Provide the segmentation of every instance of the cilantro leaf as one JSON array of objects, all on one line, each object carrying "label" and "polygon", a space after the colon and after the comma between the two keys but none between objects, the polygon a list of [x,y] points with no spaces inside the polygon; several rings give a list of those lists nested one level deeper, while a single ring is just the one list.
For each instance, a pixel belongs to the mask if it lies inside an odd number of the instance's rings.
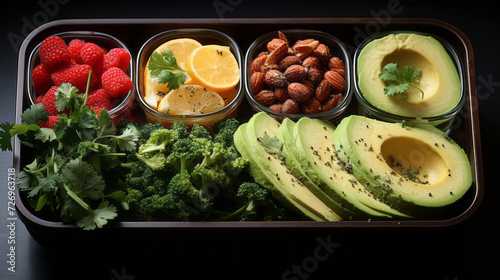
[{"label": "cilantro leaf", "polygon": [[9,131],[12,136],[21,134],[25,134],[29,131],[37,131],[41,128],[36,124],[32,124],[28,125],[24,124],[20,124],[16,125],[13,125],[10,131]]},{"label": "cilantro leaf", "polygon": [[418,89],[422,94],[422,100],[424,96],[424,92],[419,88],[412,83],[420,82],[421,74],[421,70],[414,67],[406,65],[399,69],[397,63],[387,63],[379,74],[379,78],[385,83],[384,93],[389,96],[397,97],[403,99],[407,99],[407,90],[411,87]]},{"label": "cilantro leaf", "polygon": [[51,174],[46,177],[38,177],[38,184],[34,187],[32,188],[28,194],[28,198],[31,198],[39,194],[40,193],[38,192],[55,194],[58,189],[57,184],[58,183],[60,179],[60,175],[58,174]]},{"label": "cilantro leaf", "polygon": [[122,133],[121,135],[112,137],[117,141],[119,148],[125,151],[134,151],[136,147],[136,143],[139,138],[139,132],[137,128],[133,125],[131,124],[130,123]]},{"label": "cilantro leaf", "polygon": [[61,171],[66,181],[68,189],[74,192],[78,196],[82,198],[98,199],[103,197],[103,192],[105,185],[103,178],[96,171],[91,165],[78,159],[74,159],[69,161],[65,167]]},{"label": "cilantro leaf", "polygon": [[39,103],[32,105],[21,114],[21,120],[23,124],[36,124],[38,125],[40,121],[48,121],[48,118],[49,114],[45,109],[45,108],[42,103]]},{"label": "cilantro leaf", "polygon": [[94,230],[96,227],[101,228],[108,223],[108,220],[114,219],[117,215],[117,211],[115,206],[109,206],[109,201],[104,201],[99,204],[97,209],[89,209],[89,215],[84,217],[80,219],[76,222],[77,225],[85,230]]},{"label": "cilantro leaf", "polygon": [[52,141],[56,139],[57,137],[53,129],[47,128],[40,128],[35,134],[35,139],[39,140],[43,142]]},{"label": "cilantro leaf", "polygon": [[62,83],[58,88],[55,94],[56,98],[55,104],[58,111],[62,111],[67,108],[74,108],[78,106],[78,105],[74,103],[78,103],[77,102],[81,103],[82,97],[84,95],[77,94],[78,90],[77,88],[73,86],[69,83]]},{"label": "cilantro leaf", "polygon": [[10,131],[14,125],[7,122],[3,122],[5,123],[0,123],[0,147],[3,151],[7,151],[8,150],[12,151],[11,136]]},{"label": "cilantro leaf", "polygon": [[258,140],[261,144],[266,150],[269,154],[272,154],[277,155],[282,161],[285,157],[282,151],[283,143],[276,137],[271,137],[265,132],[263,136],[264,137],[259,137]]},{"label": "cilantro leaf", "polygon": [[109,115],[106,109],[104,107],[103,109],[99,115],[98,119],[98,123],[101,129],[100,128],[99,136],[111,135],[115,135],[116,133],[116,127],[114,126],[114,122],[113,120]]},{"label": "cilantro leaf", "polygon": [[183,69],[177,64],[177,61],[171,50],[167,50],[164,52],[153,52],[150,57],[148,69],[151,73],[152,76],[158,78],[158,82],[163,84],[167,84],[170,89],[177,89],[180,84],[184,84],[185,80],[185,76],[184,72],[191,72]]}]

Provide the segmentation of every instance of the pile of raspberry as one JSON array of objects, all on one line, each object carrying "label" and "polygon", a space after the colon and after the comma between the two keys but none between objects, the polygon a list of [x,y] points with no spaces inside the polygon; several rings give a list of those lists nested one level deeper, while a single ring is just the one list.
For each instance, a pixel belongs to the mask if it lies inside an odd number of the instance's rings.
[{"label": "pile of raspberry", "polygon": [[126,74],[131,58],[130,54],[124,48],[115,48],[108,50],[94,43],[78,39],[73,39],[67,44],[60,36],[49,36],[41,44],[39,50],[40,64],[35,67],[32,72],[33,85],[37,96],[35,103],[43,103],[46,110],[52,117],[60,113],[56,108],[55,101],[55,94],[59,86],[64,83],[70,83],[78,89],[78,93],[85,93],[90,70],[92,70],[87,101],[87,106],[99,114],[104,108],[109,111],[115,103],[119,103],[119,97],[127,94],[133,87],[133,83],[130,77]]}]

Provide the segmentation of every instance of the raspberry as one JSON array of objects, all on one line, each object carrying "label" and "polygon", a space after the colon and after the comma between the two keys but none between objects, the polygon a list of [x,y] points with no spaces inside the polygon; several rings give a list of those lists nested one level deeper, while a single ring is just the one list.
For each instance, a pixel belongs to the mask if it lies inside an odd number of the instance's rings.
[{"label": "raspberry", "polygon": [[44,97],[44,95],[39,95],[35,100],[35,104],[41,103]]},{"label": "raspberry", "polygon": [[68,51],[69,51],[72,58],[77,64],[82,64],[84,63],[82,58],[80,54],[80,52],[85,43],[85,42],[79,39],[72,39],[68,45]]},{"label": "raspberry", "polygon": [[104,55],[103,64],[103,69],[104,71],[112,67],[117,67],[124,71],[124,72],[128,70],[129,65],[131,58],[130,54],[124,49],[122,48],[114,48]]},{"label": "raspberry", "polygon": [[43,64],[40,64],[34,68],[32,72],[32,77],[34,89],[36,93],[40,95],[46,92],[52,85],[52,81],[50,77],[50,73],[46,70]]},{"label": "raspberry", "polygon": [[102,85],[106,90],[111,97],[116,97],[127,94],[133,87],[133,82],[124,71],[116,67],[111,67],[102,74],[101,79]]},{"label": "raspberry", "polygon": [[45,109],[49,114],[50,115],[56,115],[60,112],[57,109],[55,104],[56,98],[55,94],[58,88],[57,86],[52,86],[46,93],[41,101]]},{"label": "raspberry", "polygon": [[53,128],[55,124],[58,120],[58,116],[56,115],[52,115],[48,117],[48,121],[40,121],[40,127],[43,128],[49,128],[53,129]]},{"label": "raspberry", "polygon": [[90,65],[94,67],[99,64],[100,64],[103,58],[105,53],[103,49],[97,45],[93,43],[88,42],[83,45],[80,52],[81,57],[84,63]]},{"label": "raspberry", "polygon": [[57,36],[50,36],[43,40],[39,49],[39,57],[41,62],[49,72],[53,71],[58,68],[70,62],[71,56],[63,39]]},{"label": "raspberry", "polygon": [[[73,65],[69,65],[51,74],[51,79],[57,87],[63,83],[70,83],[78,89],[80,93],[84,93],[86,89],[89,72],[93,68],[89,65],[85,64],[77,64]],[[90,89],[93,89],[98,83],[98,76],[92,71],[90,82]]]},{"label": "raspberry", "polygon": [[101,88],[95,91],[89,93],[87,100],[87,106],[92,109],[99,115],[103,108],[105,108],[109,111],[111,108],[111,100],[110,96],[106,93],[106,90]]}]

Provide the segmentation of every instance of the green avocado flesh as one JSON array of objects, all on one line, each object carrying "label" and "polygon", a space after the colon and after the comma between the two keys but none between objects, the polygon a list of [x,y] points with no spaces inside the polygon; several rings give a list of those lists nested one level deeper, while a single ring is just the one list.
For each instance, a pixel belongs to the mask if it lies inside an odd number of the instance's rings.
[{"label": "green avocado flesh", "polygon": [[351,168],[353,174],[364,187],[380,200],[401,212],[414,216],[427,215],[429,211],[452,204],[464,195],[472,184],[472,175],[470,163],[464,151],[452,140],[441,131],[431,126],[415,127],[405,127],[401,124],[383,122],[355,115],[343,119],[333,134],[335,150],[338,157]]},{"label": "green avocado flesh", "polygon": [[279,123],[275,120],[264,113],[259,113],[254,115],[249,122],[240,126],[234,136],[235,145],[243,157],[248,159],[250,163],[250,173],[254,178],[256,182],[262,185],[271,191],[274,197],[290,209],[307,217],[313,220],[320,221],[337,221],[343,219],[310,191],[298,178],[293,175],[279,155],[262,145],[263,138],[268,137],[273,137],[278,130]]},{"label": "green avocado flesh", "polygon": [[406,216],[383,202],[376,198],[360,184],[355,176],[351,173],[349,168],[337,159],[334,153],[334,140],[333,135],[335,128],[331,123],[317,119],[301,118],[296,124],[293,130],[293,134],[296,145],[294,150],[302,165],[302,169],[307,171],[308,176],[334,199],[340,202],[343,207],[357,214],[356,217],[367,217],[378,218],[376,217]]},{"label": "green avocado flesh", "polygon": [[398,218],[403,219],[426,216],[454,203],[464,195],[472,184],[472,170],[466,154],[458,145],[441,131],[431,126],[407,127],[400,124],[388,123],[354,115],[343,119],[337,127],[326,121],[304,117],[295,122],[289,119],[284,119],[281,124],[263,112],[254,115],[248,123],[241,125],[234,135],[235,146],[243,157],[250,161],[249,171],[256,181],[271,191],[274,197],[292,210],[310,219],[318,221],[327,221]]},{"label": "green avocado flesh", "polygon": [[[410,33],[397,33],[388,35],[370,42],[361,50],[357,59],[357,83],[361,94],[369,103],[385,112],[406,117],[429,117],[442,115],[453,109],[459,102],[462,91],[461,81],[456,67],[453,60],[440,42],[433,37]],[[380,79],[379,74],[388,63],[396,63],[398,67],[411,66],[421,71],[420,81],[413,84],[424,91],[424,98],[418,90],[409,91],[408,99],[402,99],[389,96],[385,94],[384,89],[387,85]]]}]

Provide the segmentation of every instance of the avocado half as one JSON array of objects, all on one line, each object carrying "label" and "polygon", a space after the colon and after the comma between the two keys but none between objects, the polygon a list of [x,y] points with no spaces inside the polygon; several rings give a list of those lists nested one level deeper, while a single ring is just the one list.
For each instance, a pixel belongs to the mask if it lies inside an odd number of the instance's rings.
[{"label": "avocado half", "polygon": [[[456,66],[448,53],[441,43],[433,37],[410,33],[399,33],[389,35],[369,42],[360,52],[357,59],[357,82],[360,93],[369,103],[383,111],[400,116],[411,117],[430,117],[439,116],[452,110],[460,101],[462,89],[461,82]],[[421,70],[421,79],[415,85],[424,91],[423,99],[420,92],[416,90],[413,94],[409,94],[407,100],[388,96],[383,92],[386,85],[379,77],[379,73],[387,63],[397,63],[398,67],[411,66]]]},{"label": "avocado half", "polygon": [[378,198],[395,209],[407,214],[416,216],[427,215],[432,210],[452,204],[462,197],[472,185],[472,170],[467,156],[457,143],[435,127],[428,125],[416,127],[407,127],[400,123],[387,123],[359,116],[353,115],[342,120],[333,134],[336,153],[337,157],[350,166],[353,174],[361,184]]}]

